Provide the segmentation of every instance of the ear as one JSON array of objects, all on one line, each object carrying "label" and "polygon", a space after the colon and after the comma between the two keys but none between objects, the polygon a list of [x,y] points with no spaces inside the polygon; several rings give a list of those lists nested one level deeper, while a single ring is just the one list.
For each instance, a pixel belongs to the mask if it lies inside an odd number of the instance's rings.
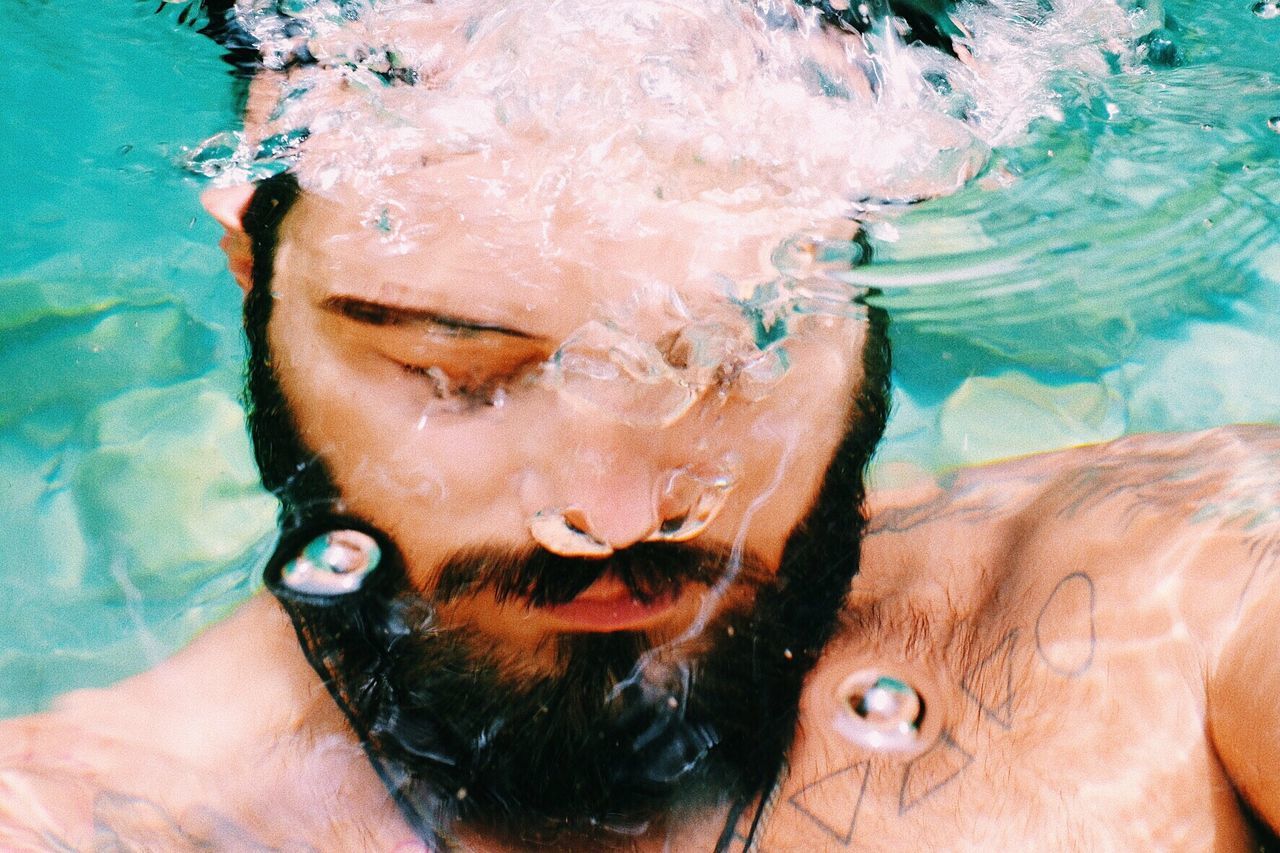
[{"label": "ear", "polygon": [[251,241],[243,226],[243,217],[255,190],[255,184],[242,184],[231,187],[207,189],[201,196],[201,202],[205,209],[226,231],[219,245],[227,256],[229,269],[242,290],[247,293],[251,286],[253,261]]}]

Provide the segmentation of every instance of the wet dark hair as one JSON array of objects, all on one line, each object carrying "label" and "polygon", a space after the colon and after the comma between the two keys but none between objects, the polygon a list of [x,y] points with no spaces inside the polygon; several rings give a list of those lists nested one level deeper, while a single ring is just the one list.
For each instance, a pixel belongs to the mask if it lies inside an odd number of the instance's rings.
[{"label": "wet dark hair", "polygon": [[246,371],[245,401],[252,447],[263,485],[281,500],[281,523],[286,529],[298,526],[311,507],[330,506],[337,498],[337,491],[322,462],[304,446],[290,410],[276,379],[267,333],[273,302],[272,283],[280,225],[301,194],[299,184],[290,172],[282,172],[259,183],[244,214],[243,225],[250,238],[253,258],[251,286],[244,302],[244,326],[248,351]]},{"label": "wet dark hair", "polygon": [[[952,0],[887,0],[888,13],[905,23],[905,30],[899,33],[907,44],[918,42],[954,54],[953,37],[960,35],[960,31],[950,19],[948,9],[954,4]],[[877,19],[869,5],[858,2],[833,3],[829,0],[796,0],[797,5],[816,8],[826,23],[848,30],[865,33],[874,27]]]},{"label": "wet dark hair", "polygon": [[[262,67],[257,42],[240,24],[235,13],[236,0],[191,0],[181,6],[176,18],[178,25],[193,26],[201,34],[206,36],[223,48],[223,60],[231,67],[233,75],[242,83],[246,83]],[[159,14],[170,10],[173,4],[161,2],[155,11]],[[238,93],[243,90],[243,86],[237,86]]]},{"label": "wet dark hair", "polygon": [[[243,80],[251,78],[261,66],[256,40],[240,25],[235,13],[235,0],[192,0],[181,8],[177,18],[179,24],[192,25],[223,48],[225,62],[232,67],[234,74]],[[919,42],[954,54],[952,38],[960,34],[947,13],[955,0],[888,0],[885,4],[889,13],[906,24],[901,35],[907,43]],[[826,23],[843,29],[864,33],[873,28],[877,21],[866,5],[858,3],[834,3],[829,0],[796,0],[798,5],[816,8]],[[166,10],[170,4],[161,2],[156,12]]]}]

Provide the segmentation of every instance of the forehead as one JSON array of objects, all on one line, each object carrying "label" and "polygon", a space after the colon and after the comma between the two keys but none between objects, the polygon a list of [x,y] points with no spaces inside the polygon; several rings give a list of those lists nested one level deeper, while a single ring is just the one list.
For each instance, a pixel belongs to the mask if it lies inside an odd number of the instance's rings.
[{"label": "forehead", "polygon": [[[304,192],[282,227],[277,258],[277,289],[302,285],[319,298],[338,295],[399,301],[483,320],[526,316],[540,333],[553,334],[570,330],[588,312],[620,320],[676,306],[694,314],[720,311],[733,301],[748,298],[758,285],[778,278],[770,257],[781,242],[798,232],[816,233],[815,223],[786,209],[764,205],[725,206],[702,201],[667,202],[650,193],[614,185],[603,198],[589,185],[527,180],[512,162],[465,157],[383,183],[377,196],[353,187],[324,192]],[[821,223],[822,236],[846,239],[855,231],[851,222]]]}]

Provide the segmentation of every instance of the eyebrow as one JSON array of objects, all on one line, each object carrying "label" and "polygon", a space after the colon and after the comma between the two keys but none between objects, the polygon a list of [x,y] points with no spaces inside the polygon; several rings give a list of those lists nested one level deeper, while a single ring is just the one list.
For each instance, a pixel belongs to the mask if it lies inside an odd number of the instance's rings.
[{"label": "eyebrow", "polygon": [[475,333],[495,334],[526,340],[537,340],[540,336],[521,330],[489,322],[461,317],[430,309],[369,300],[356,297],[334,295],[327,297],[320,303],[322,309],[366,325],[381,327],[427,326],[442,326],[449,329]]}]

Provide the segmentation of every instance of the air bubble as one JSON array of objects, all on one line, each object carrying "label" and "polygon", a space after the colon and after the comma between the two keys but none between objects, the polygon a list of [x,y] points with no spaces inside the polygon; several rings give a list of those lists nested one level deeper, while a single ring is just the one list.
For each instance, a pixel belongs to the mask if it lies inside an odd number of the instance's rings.
[{"label": "air bubble", "polygon": [[1275,115],[1268,118],[1266,123],[1269,130],[1280,134],[1280,115]]},{"label": "air bubble", "polygon": [[665,427],[680,419],[696,402],[697,394],[685,384],[657,347],[639,340],[610,325],[592,320],[566,341],[554,357],[554,369],[562,389],[570,398],[609,412],[624,422],[634,426]]},{"label": "air bubble", "polygon": [[219,177],[235,164],[242,139],[240,132],[229,131],[214,135],[201,143],[187,154],[184,163],[185,168],[192,172],[208,177]]},{"label": "air bubble", "polygon": [[534,539],[553,553],[565,556],[596,558],[608,556],[614,552],[612,546],[589,533],[589,524],[583,512],[574,506],[539,511],[528,520],[528,527]]},{"label": "air bubble", "polygon": [[708,472],[700,472],[687,467],[682,467],[671,472],[659,490],[657,501],[658,516],[662,521],[657,531],[649,537],[650,541],[683,542],[694,538],[705,530],[721,511],[737,480],[736,474],[727,468]]},{"label": "air bubble", "polygon": [[1256,17],[1266,20],[1280,18],[1280,0],[1262,0],[1253,5],[1251,10]]}]

